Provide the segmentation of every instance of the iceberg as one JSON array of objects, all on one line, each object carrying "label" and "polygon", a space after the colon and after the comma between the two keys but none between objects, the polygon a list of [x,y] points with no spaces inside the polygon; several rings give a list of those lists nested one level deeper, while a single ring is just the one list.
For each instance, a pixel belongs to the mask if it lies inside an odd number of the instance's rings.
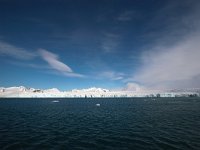
[{"label": "iceberg", "polygon": [[55,103],[58,103],[60,101],[57,100],[55,100],[51,102]]},{"label": "iceberg", "polygon": [[96,104],[97,107],[100,107],[100,104]]}]

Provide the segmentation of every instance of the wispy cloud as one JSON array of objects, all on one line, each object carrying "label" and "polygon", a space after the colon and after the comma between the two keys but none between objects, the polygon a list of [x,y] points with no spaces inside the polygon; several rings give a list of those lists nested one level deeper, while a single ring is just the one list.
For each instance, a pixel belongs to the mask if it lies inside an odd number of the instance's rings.
[{"label": "wispy cloud", "polygon": [[[0,42],[0,55],[4,56],[8,56],[19,60],[26,60],[30,62],[25,64],[24,63],[24,62],[12,60],[9,60],[8,63],[9,63],[20,66],[29,67],[37,69],[45,69],[50,70],[48,69],[53,69],[61,73],[66,76],[71,77],[85,77],[84,75],[73,72],[73,70],[67,65],[60,61],[58,55],[55,54],[44,49],[40,49],[36,52],[34,53],[23,48],[20,48],[5,42],[1,41]],[[41,58],[47,62],[49,66],[40,66],[42,65],[35,64],[29,60],[34,60],[37,58]]]},{"label": "wispy cloud", "polygon": [[38,55],[32,52],[30,52],[22,48],[17,47],[5,42],[1,41],[0,42],[0,55],[3,55],[12,57],[18,59],[27,60],[32,59]]},{"label": "wispy cloud", "polygon": [[[200,30],[199,26],[200,24],[199,19],[200,5],[195,2],[195,6],[183,4],[172,2],[164,8],[159,11],[159,16],[156,16],[154,20],[150,22],[163,22],[162,26],[166,25],[168,27],[162,27],[162,32],[157,33],[153,33],[152,40],[149,48],[142,53],[140,58],[142,65],[134,74],[131,79],[127,79],[126,81],[130,82],[130,81],[138,83],[148,88],[166,89],[179,88],[198,88],[200,84],[200,46]],[[190,7],[180,15],[172,15],[177,13],[177,9],[184,8],[187,6]],[[151,25],[152,29],[157,27],[154,23]],[[169,13],[171,17],[162,17],[169,15]],[[188,11],[190,13],[184,13]]]},{"label": "wispy cloud", "polygon": [[118,21],[128,21],[132,20],[134,13],[133,11],[124,11],[124,12],[120,14],[117,18]]},{"label": "wispy cloud", "polygon": [[45,70],[49,70],[52,68],[47,65],[43,65],[39,64],[41,65],[35,64],[32,62],[27,62],[25,63],[20,61],[16,61],[12,60],[13,61],[7,60],[4,61],[6,62],[13,65],[17,66],[30,68],[37,69]]},{"label": "wispy cloud", "polygon": [[73,72],[71,68],[70,67],[59,60],[59,56],[55,54],[44,49],[39,49],[39,51],[38,49],[39,53],[44,60],[48,63],[51,68],[58,71],[64,75],[66,76],[73,77],[84,77],[84,75],[78,74]]},{"label": "wispy cloud", "polygon": [[133,80],[141,83],[144,85],[151,87],[156,87],[160,88],[161,87],[166,88],[164,87],[171,88],[188,88],[192,87],[199,86],[200,80],[200,48],[199,50],[200,44],[200,36],[198,35],[193,35],[182,41],[176,44],[175,46],[171,47],[161,47],[153,49],[150,51],[144,53],[142,58],[143,64],[143,65],[139,71],[134,75]]},{"label": "wispy cloud", "polygon": [[119,73],[112,71],[105,71],[100,73],[99,73],[98,77],[101,78],[112,80],[122,80],[124,78],[124,74],[123,73]]},{"label": "wispy cloud", "polygon": [[112,33],[104,33],[104,36],[102,40],[102,44],[101,46],[104,52],[106,53],[110,53],[115,52],[116,49],[119,43],[119,40],[120,36],[116,34]]},{"label": "wispy cloud", "polygon": [[127,83],[126,86],[121,90],[128,91],[133,91],[138,92],[142,90],[142,87],[138,84],[130,82],[131,83]]},{"label": "wispy cloud", "polygon": [[44,49],[39,49],[39,52],[44,60],[49,64],[52,68],[61,72],[72,72],[72,69],[70,67],[58,60],[59,59],[58,55],[55,54],[48,51]]}]

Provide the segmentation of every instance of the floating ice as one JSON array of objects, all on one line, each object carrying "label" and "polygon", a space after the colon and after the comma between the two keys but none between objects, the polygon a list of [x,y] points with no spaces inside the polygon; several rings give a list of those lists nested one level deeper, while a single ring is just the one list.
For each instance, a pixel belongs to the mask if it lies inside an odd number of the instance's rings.
[{"label": "floating ice", "polygon": [[60,101],[57,100],[55,100],[51,102],[55,103],[58,103]]},{"label": "floating ice", "polygon": [[97,104],[95,105],[99,107],[100,105],[101,104]]}]

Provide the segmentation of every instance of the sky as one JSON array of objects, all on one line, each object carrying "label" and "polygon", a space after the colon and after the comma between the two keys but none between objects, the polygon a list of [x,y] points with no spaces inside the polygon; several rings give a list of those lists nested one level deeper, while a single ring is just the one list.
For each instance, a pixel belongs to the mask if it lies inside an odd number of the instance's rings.
[{"label": "sky", "polygon": [[96,87],[111,89],[119,89],[134,90],[139,88],[152,89],[200,88],[200,1],[196,0],[100,0],[0,0],[0,87],[21,86],[46,89],[55,87],[61,90],[79,89],[83,88]]}]

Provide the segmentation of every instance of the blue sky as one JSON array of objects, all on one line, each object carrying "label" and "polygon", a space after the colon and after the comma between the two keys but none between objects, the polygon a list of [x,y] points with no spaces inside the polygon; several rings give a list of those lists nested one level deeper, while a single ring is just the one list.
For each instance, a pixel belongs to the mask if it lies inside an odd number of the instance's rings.
[{"label": "blue sky", "polygon": [[1,72],[0,77],[0,86],[6,87],[11,86],[18,86],[22,85],[27,87],[42,88],[49,88],[56,87],[62,90],[67,90],[77,88],[99,87],[111,89],[116,89],[125,87],[130,88],[137,86],[149,88],[188,88],[199,87],[200,75],[200,63],[199,59],[200,53],[199,46],[199,9],[200,3],[196,0],[184,1],[174,0],[167,0],[165,1],[157,0],[55,0],[0,0],[0,68]]}]

